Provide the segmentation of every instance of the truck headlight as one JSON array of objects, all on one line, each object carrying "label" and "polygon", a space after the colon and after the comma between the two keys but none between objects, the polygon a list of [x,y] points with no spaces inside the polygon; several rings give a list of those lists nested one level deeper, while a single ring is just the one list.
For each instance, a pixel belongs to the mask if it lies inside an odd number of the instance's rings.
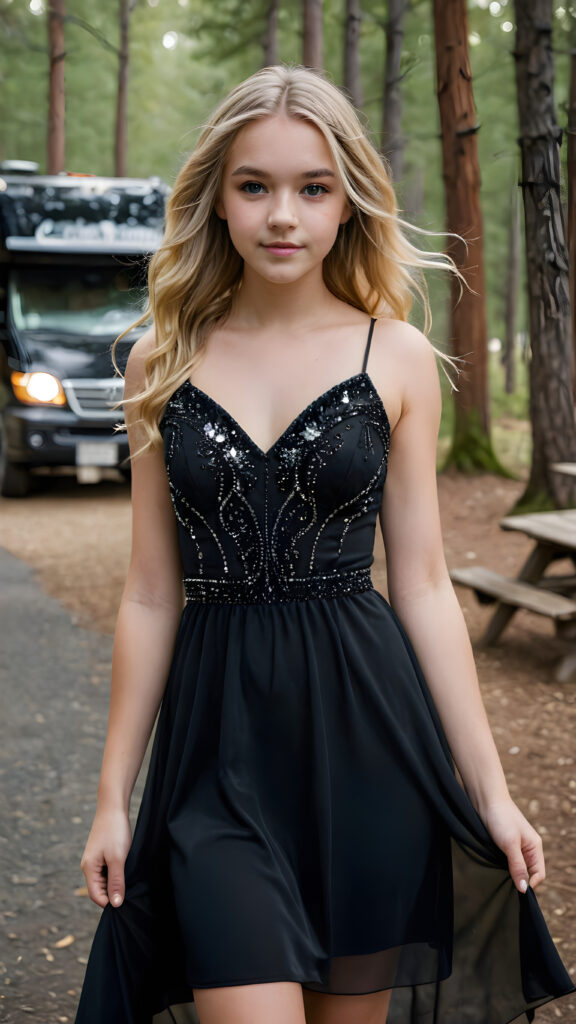
[{"label": "truck headlight", "polygon": [[11,382],[14,393],[19,402],[29,404],[38,404],[62,406],[66,404],[66,398],[60,380],[55,376],[46,372],[33,372],[27,373],[11,372]]}]

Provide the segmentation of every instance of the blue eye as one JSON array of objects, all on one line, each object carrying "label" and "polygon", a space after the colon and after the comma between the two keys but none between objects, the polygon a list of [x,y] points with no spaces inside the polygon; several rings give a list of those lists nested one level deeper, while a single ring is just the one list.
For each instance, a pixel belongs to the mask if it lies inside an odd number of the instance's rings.
[{"label": "blue eye", "polygon": [[258,195],[263,187],[259,182],[252,181],[250,182],[246,182],[241,186],[241,190],[246,192],[251,195]]},{"label": "blue eye", "polygon": [[318,190],[322,191],[316,191],[312,194],[308,192],[307,194],[312,198],[314,198],[327,193],[327,188],[320,184],[312,184],[305,186],[305,191],[309,189]]}]

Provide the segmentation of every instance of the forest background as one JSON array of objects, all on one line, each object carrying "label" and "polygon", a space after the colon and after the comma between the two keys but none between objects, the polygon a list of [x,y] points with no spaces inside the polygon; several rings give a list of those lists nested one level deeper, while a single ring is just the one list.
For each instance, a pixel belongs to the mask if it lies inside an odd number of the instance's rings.
[{"label": "forest background", "polygon": [[[135,0],[130,21],[130,72],[128,96],[126,173],[137,177],[158,175],[171,184],[193,146],[200,125],[230,87],[262,65],[268,3],[263,0]],[[488,338],[504,338],[505,326],[510,210],[519,189],[520,161],[514,59],[515,24],[512,0],[468,0],[469,44],[477,114],[484,238]],[[118,0],[68,0],[65,30],[66,68],[66,169],[105,175],[113,173],[119,34]],[[444,246],[445,203],[436,79],[432,4],[427,0],[410,0],[405,18],[401,68],[404,153],[403,173],[395,185],[401,210],[410,222],[440,235],[427,241],[434,249]],[[34,159],[45,170],[49,68],[45,0],[0,0],[0,27],[5,43],[0,54],[0,159]],[[525,354],[527,349],[525,279],[520,282],[517,321],[517,382],[513,394],[506,394],[499,351],[491,352],[489,369],[494,449],[507,467],[520,471],[529,465],[528,393]],[[364,0],[359,43],[362,107],[372,139],[379,148],[385,145],[381,129],[385,74],[385,28],[388,5],[382,0]],[[556,77],[555,97],[560,127],[567,124],[570,48],[576,16],[567,3],[554,3],[553,38]],[[323,6],[324,68],[337,85],[344,81],[345,0],[326,0]],[[282,0],[278,10],[278,58],[296,64],[302,61],[302,0]],[[449,295],[445,274],[428,275],[433,315],[431,340],[447,350]],[[448,447],[453,403],[445,402],[440,453]],[[562,145],[562,201],[566,204],[566,145]],[[421,310],[415,307],[413,320],[422,325]]]}]

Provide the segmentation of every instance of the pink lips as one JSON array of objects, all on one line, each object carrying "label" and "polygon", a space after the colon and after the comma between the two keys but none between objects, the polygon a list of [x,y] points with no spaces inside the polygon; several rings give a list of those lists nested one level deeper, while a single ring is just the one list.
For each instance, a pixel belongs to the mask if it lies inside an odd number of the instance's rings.
[{"label": "pink lips", "polygon": [[302,246],[297,246],[291,243],[277,242],[264,246],[272,255],[285,256],[290,255],[301,250]]}]

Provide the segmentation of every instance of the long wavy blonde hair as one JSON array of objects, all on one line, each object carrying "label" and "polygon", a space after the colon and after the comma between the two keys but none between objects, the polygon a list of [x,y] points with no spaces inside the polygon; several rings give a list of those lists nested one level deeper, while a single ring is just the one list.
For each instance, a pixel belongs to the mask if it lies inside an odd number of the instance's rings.
[{"label": "long wavy blonde hair", "polygon": [[228,317],[243,274],[243,261],[231,243],[226,222],[215,214],[227,152],[238,132],[251,121],[278,113],[305,120],[323,132],[354,214],[340,227],[335,243],[322,264],[325,286],[339,299],[368,314],[407,320],[415,293],[421,297],[425,313],[424,332],[430,331],[431,314],[426,283],[422,271],[426,268],[447,269],[464,281],[453,260],[446,254],[421,250],[409,241],[403,229],[431,236],[439,234],[411,225],[400,217],[388,167],[369,139],[355,109],[341,91],[318,72],[299,66],[278,65],[264,68],[236,86],[220,104],[202,130],[194,150],[178,175],[167,204],[164,240],[150,261],[148,304],[144,313],[119,338],[153,318],[157,344],[146,360],[144,389],[127,401],[133,403],[147,439],[142,451],[162,443],[158,425],[168,399],[191,373],[211,331]]}]

